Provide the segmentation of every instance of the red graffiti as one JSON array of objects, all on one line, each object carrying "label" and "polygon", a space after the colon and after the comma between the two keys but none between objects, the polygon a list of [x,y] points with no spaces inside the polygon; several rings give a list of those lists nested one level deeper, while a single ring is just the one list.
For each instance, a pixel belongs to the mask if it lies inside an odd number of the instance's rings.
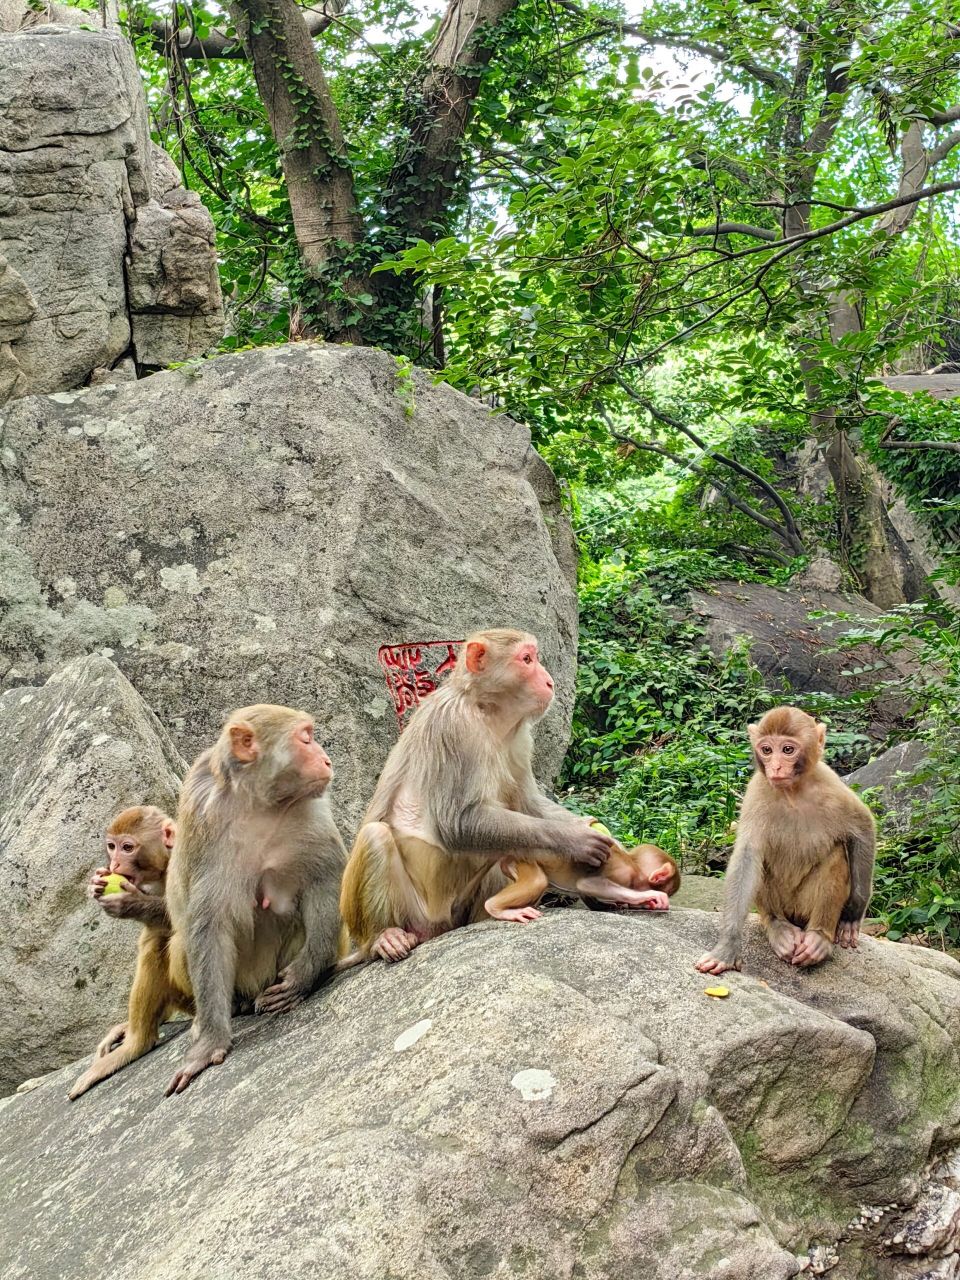
[{"label": "red graffiti", "polygon": [[385,674],[387,684],[397,715],[399,729],[402,733],[406,718],[424,698],[436,689],[444,677],[455,665],[462,640],[450,641],[443,640],[411,643],[382,645],[378,651],[378,660]]}]

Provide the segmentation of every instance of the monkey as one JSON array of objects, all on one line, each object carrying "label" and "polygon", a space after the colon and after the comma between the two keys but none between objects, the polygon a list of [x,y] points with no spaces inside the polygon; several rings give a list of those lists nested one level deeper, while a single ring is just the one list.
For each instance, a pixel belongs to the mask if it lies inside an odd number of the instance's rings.
[{"label": "monkey", "polygon": [[579,895],[592,909],[607,910],[621,907],[665,911],[669,906],[669,897],[679,889],[681,877],[675,861],[656,845],[644,844],[630,850],[615,846],[601,872],[584,873],[583,869],[562,859],[538,854],[535,861],[521,862],[508,858],[501,861],[500,868],[513,882],[485,900],[485,911],[495,919],[526,923],[542,917],[536,905],[549,886],[564,893]]},{"label": "monkey", "polygon": [[[149,1052],[158,1043],[160,1027],[174,1012],[194,1013],[190,984],[177,983],[170,971],[169,954],[172,930],[164,896],[166,876],[176,833],[173,821],[158,808],[147,806],[126,809],[113,819],[104,835],[109,866],[96,869],[90,883],[91,896],[106,911],[115,917],[134,919],[144,925],[139,942],[135,974],[128,1001],[128,1020],[111,1028],[98,1045],[90,1068],[76,1081],[68,1096],[73,1101],[95,1085]],[[104,897],[105,877],[110,872],[124,875],[125,891]]]},{"label": "monkey", "polygon": [[861,925],[871,896],[876,843],[875,822],[868,808],[822,759],[827,728],[799,709],[783,706],[768,711],[758,723],[748,726],[756,766],[741,807],[734,850],[727,873],[722,928],[718,944],[695,964],[698,971],[715,974],[740,967],[742,930],[751,902],[755,902],[774,954],[796,967],[809,968],[832,956],[834,943],[856,949]]},{"label": "monkey", "polygon": [[518,630],[494,629],[469,636],[447,681],[415,710],[403,734],[390,752],[351,852],[343,880],[340,909],[358,959],[401,960],[425,940],[484,916],[481,883],[506,853],[521,861],[544,853],[596,868],[604,865],[614,845],[612,838],[590,827],[592,819],[576,815],[548,799],[539,789],[532,773],[532,724],[546,714],[554,695],[554,682],[539,660],[536,638]]},{"label": "monkey", "polygon": [[223,1062],[231,1048],[231,1008],[233,995],[253,999],[256,1012],[284,1013],[299,1004],[334,967],[340,941],[339,890],[346,854],[325,794],[333,773],[330,758],[314,738],[314,720],[305,712],[281,706],[262,704],[241,708],[228,718],[214,746],[198,756],[182,786],[176,824],[177,834],[168,877],[167,900],[174,933],[170,954],[172,980],[178,987],[192,990],[195,1008],[191,1047],[167,1088],[167,1096],[183,1092],[199,1073]]}]

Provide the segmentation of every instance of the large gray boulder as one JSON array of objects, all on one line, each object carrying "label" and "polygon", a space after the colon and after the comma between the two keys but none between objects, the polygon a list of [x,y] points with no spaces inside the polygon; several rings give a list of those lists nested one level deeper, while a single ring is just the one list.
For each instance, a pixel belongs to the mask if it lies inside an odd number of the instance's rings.
[{"label": "large gray boulder", "polygon": [[171,161],[150,141],[145,99],[131,46],[117,30],[81,30],[72,19],[99,24],[99,15],[57,8],[53,21],[37,22],[28,5],[8,2],[0,13],[0,399],[83,386],[95,371],[131,356],[141,365],[158,365],[205,352],[223,335],[223,318],[212,222],[197,195],[170,181]]},{"label": "large gray boulder", "polygon": [[419,372],[408,376],[389,355],[369,349],[302,343],[227,357],[126,385],[15,401],[0,416],[0,460],[7,486],[0,536],[0,652],[5,683],[35,681],[66,657],[108,650],[189,758],[208,745],[231,709],[261,699],[305,707],[316,713],[336,767],[334,808],[346,836],[361,813],[399,728],[395,698],[405,710],[430,688],[455,642],[477,627],[515,625],[537,633],[557,685],[556,704],[537,731],[541,776],[557,771],[565,749],[573,694],[577,633],[572,540],[554,476],[531,447],[528,430]]},{"label": "large gray boulder", "polygon": [[[838,1277],[905,1280],[960,1243],[942,1196],[920,1221],[909,1207],[924,1190],[929,1158],[955,1148],[960,1132],[960,965],[922,949],[872,941],[813,972],[796,972],[775,959],[752,926],[743,973],[725,976],[729,999],[711,1000],[692,962],[714,936],[715,918],[693,910],[630,918],[560,910],[531,926],[482,924],[427,943],[402,965],[375,965],[343,975],[297,1012],[280,1019],[240,1019],[233,1055],[177,1099],[161,1097],[184,1046],[179,1038],[71,1105],[65,1094],[80,1065],[63,1070],[5,1106],[0,1174],[0,1251],[9,1280],[229,1277],[233,1280],[475,1280],[558,1280],[787,1280],[811,1247],[819,1265],[839,1256]],[[148,1194],[130,1199],[147,1172]]]},{"label": "large gray boulder", "polygon": [[845,777],[845,782],[861,791],[876,789],[875,796],[883,810],[883,826],[890,830],[902,832],[908,829],[934,795],[938,784],[937,771],[931,759],[929,746],[921,740],[911,740],[896,745],[881,753]]},{"label": "large gray boulder", "polygon": [[124,1017],[139,930],[135,924],[111,920],[88,900],[85,889],[92,870],[102,859],[101,835],[112,815],[129,804],[152,803],[172,813],[183,763],[158,722],[114,665],[100,656],[71,661],[42,687],[9,689],[0,698],[0,947],[0,1093],[90,1051],[108,1026]]},{"label": "large gray boulder", "polygon": [[[820,692],[844,695],[870,690],[882,683],[907,680],[916,670],[916,664],[907,654],[883,651],[868,642],[846,650],[836,649],[838,639],[851,631],[868,628],[883,612],[861,597],[801,584],[783,588],[754,583],[718,581],[707,589],[690,592],[691,612],[703,622],[710,647],[719,656],[744,643],[772,692],[802,703],[802,694]],[[870,703],[870,737],[880,738],[905,722],[911,706],[908,697],[893,690],[879,693]],[[847,620],[812,617],[815,613],[848,615]]]}]

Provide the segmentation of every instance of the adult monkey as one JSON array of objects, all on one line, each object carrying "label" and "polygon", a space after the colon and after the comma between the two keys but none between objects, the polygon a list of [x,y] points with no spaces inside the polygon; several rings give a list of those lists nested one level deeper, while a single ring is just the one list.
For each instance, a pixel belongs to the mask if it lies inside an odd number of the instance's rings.
[{"label": "adult monkey", "polygon": [[173,983],[192,991],[196,1008],[192,1045],[166,1093],[181,1093],[204,1069],[223,1062],[231,1046],[232,997],[254,997],[257,1012],[283,1012],[297,1005],[334,966],[341,928],[337,904],[345,851],[325,794],[332,775],[331,760],[314,739],[314,722],[307,713],[282,706],[260,704],[240,709],[229,718],[214,746],[199,756],[184,780],[177,817],[177,837],[168,879],[168,908],[175,933],[170,952]]},{"label": "adult monkey", "polygon": [[502,629],[479,632],[468,638],[446,683],[421,704],[388,757],[344,873],[340,908],[356,951],[352,959],[402,960],[422,941],[484,916],[481,882],[506,852],[521,860],[543,849],[590,867],[602,867],[615,844],[612,838],[590,827],[592,819],[575,815],[544,797],[532,773],[532,724],[546,713],[553,698],[554,682],[539,660],[536,638],[523,632]]},{"label": "adult monkey", "polygon": [[874,819],[865,805],[822,760],[826,727],[796,708],[778,707],[766,713],[758,724],[748,726],[756,768],[743,800],[734,851],[727,871],[722,929],[718,944],[696,963],[699,971],[714,974],[740,967],[742,930],[751,902],[755,902],[774,954],[797,967],[812,967],[832,955],[834,943],[854,949],[871,894],[876,840]]}]

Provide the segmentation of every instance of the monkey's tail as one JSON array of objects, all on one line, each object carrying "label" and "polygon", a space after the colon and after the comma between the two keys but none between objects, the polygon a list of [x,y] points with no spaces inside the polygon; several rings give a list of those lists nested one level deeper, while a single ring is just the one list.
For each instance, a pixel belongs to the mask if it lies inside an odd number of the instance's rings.
[{"label": "monkey's tail", "polygon": [[369,957],[365,949],[360,948],[341,958],[337,962],[334,967],[334,973],[343,971],[359,965],[367,961]]}]

